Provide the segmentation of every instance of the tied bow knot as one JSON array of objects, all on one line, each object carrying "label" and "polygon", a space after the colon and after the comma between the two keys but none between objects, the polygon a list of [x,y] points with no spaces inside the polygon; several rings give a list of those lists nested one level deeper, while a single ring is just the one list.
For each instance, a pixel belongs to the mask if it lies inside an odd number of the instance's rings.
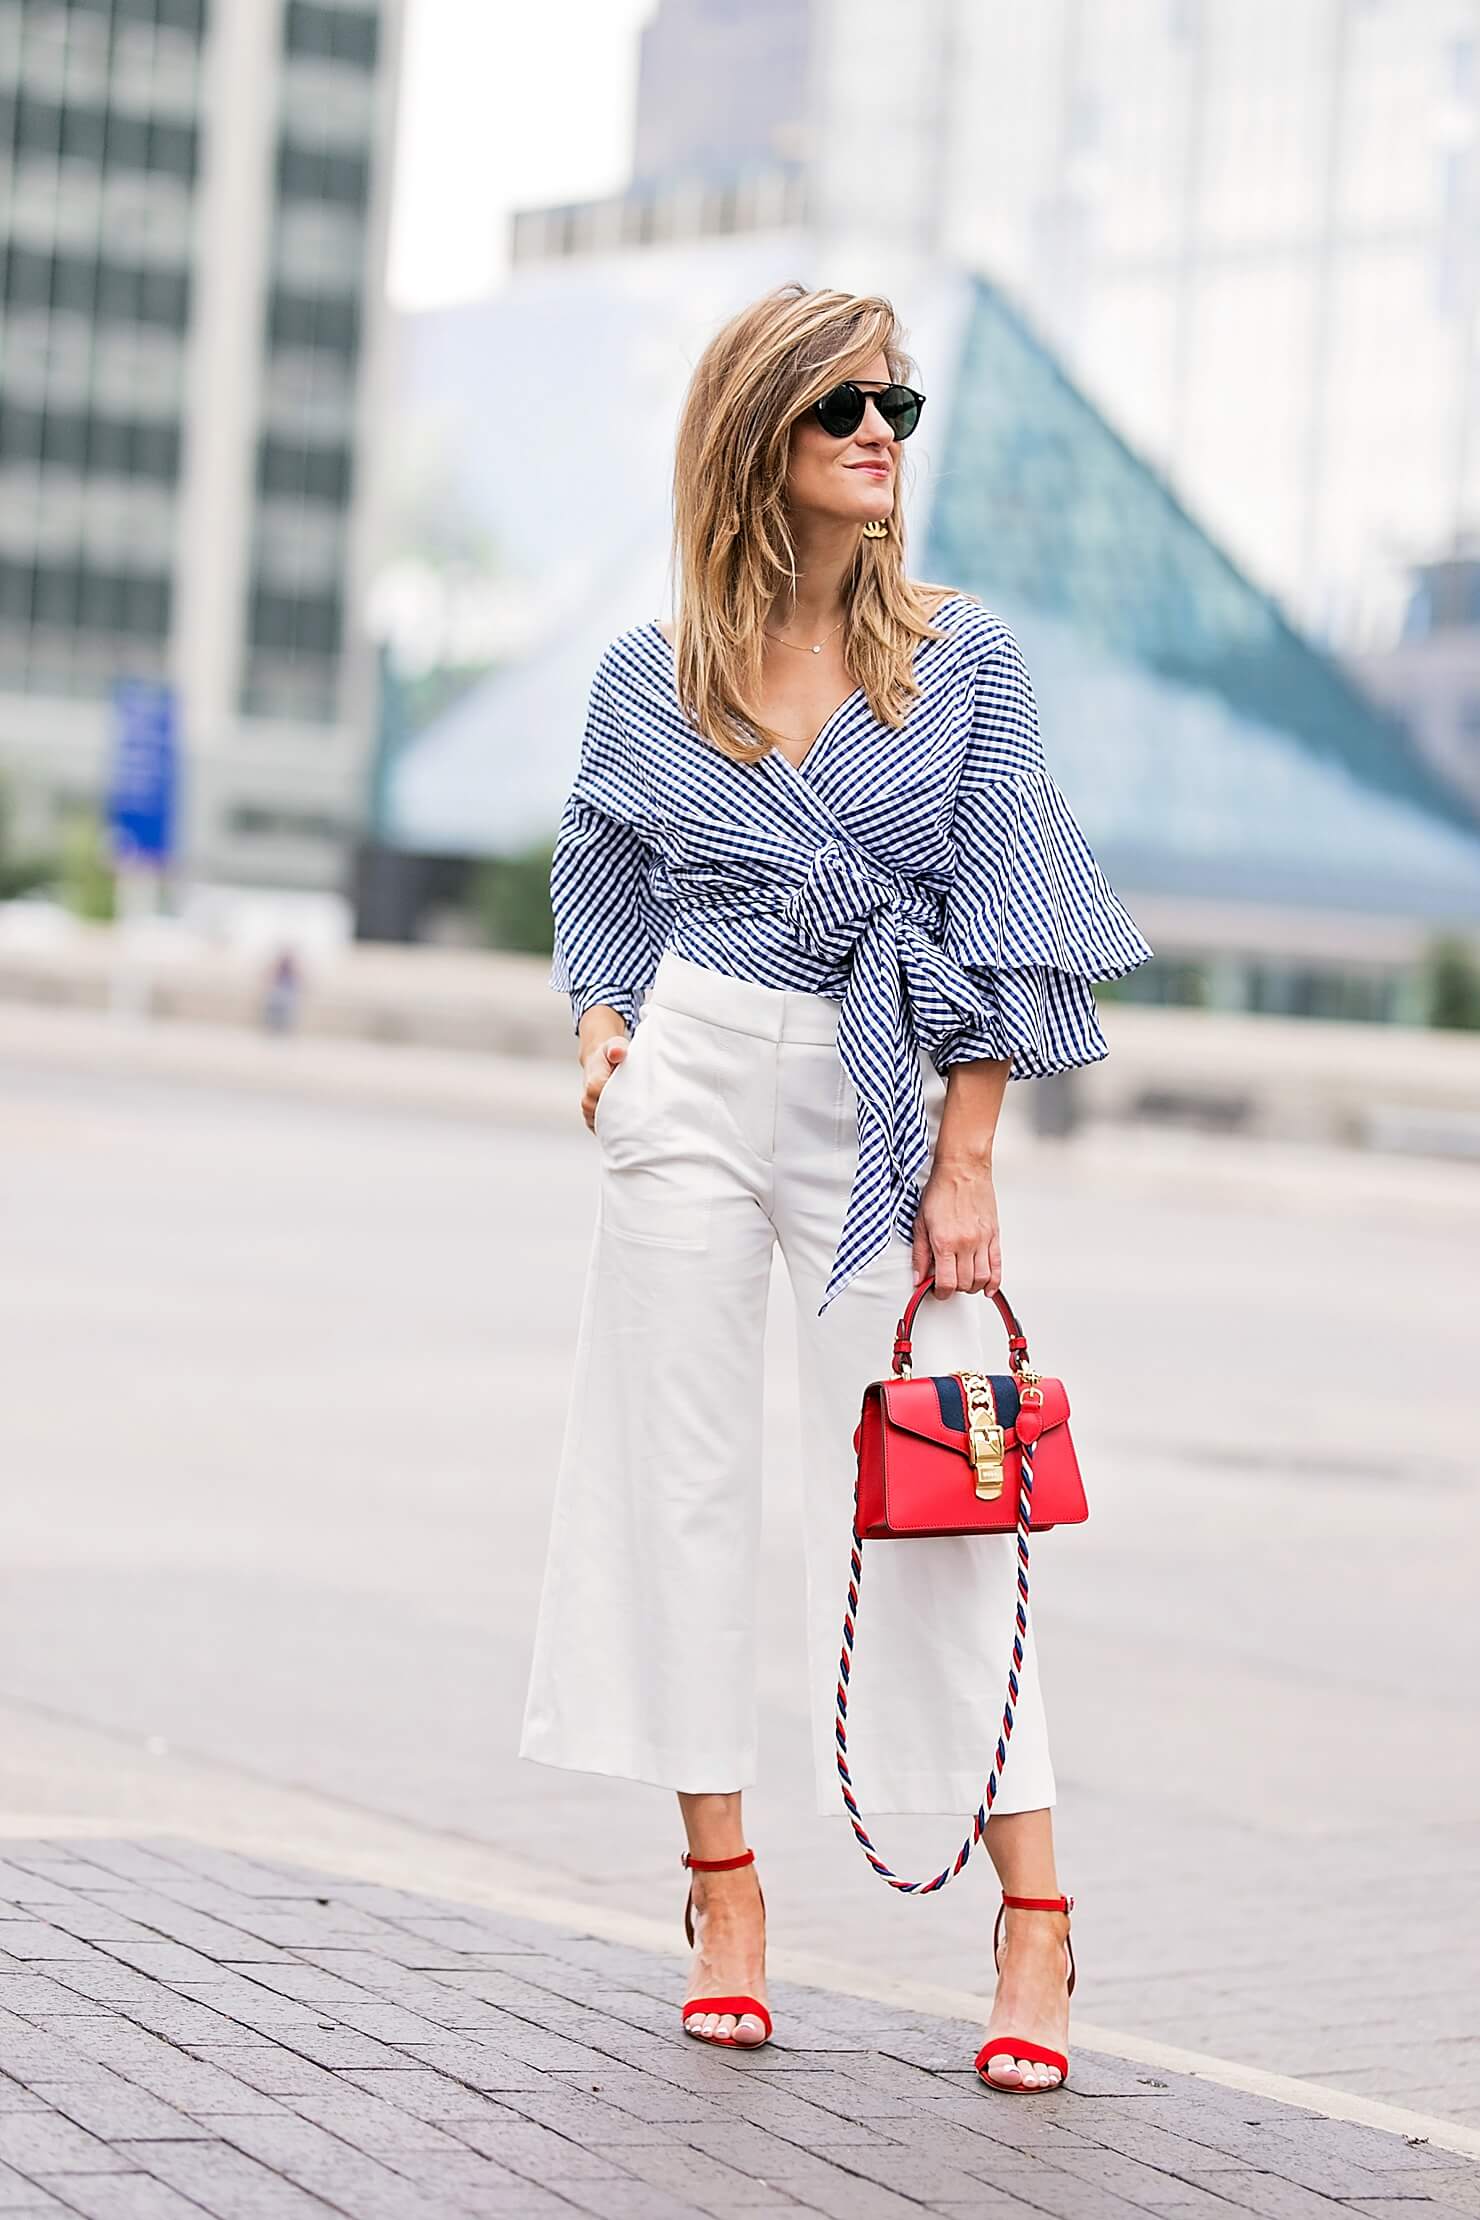
[{"label": "tied bow knot", "polygon": [[964,1030],[990,1025],[993,1013],[984,991],[940,944],[940,898],[909,887],[839,841],[819,845],[804,878],[785,898],[784,915],[802,947],[833,966],[848,965],[838,1024],[838,1051],[858,1098],[859,1156],[839,1247],[821,1308],[896,1234],[908,1240],[913,1228],[930,1141],[923,1096],[921,1051],[935,1058]]},{"label": "tied bow knot", "polygon": [[883,912],[899,910],[902,890],[889,873],[879,870],[835,841],[822,844],[815,852],[803,881],[785,898],[784,911],[788,924],[804,947],[823,960],[837,965],[847,959],[871,922]]},{"label": "tied bow knot", "polygon": [[818,846],[803,880],[785,897],[784,912],[789,928],[808,951],[833,966],[852,964],[844,1008],[856,989],[872,988],[867,997],[874,1019],[889,1017],[902,1042],[938,1054],[960,1031],[990,1022],[991,1010],[979,988],[939,944],[939,899],[904,886],[896,877],[835,840]]}]

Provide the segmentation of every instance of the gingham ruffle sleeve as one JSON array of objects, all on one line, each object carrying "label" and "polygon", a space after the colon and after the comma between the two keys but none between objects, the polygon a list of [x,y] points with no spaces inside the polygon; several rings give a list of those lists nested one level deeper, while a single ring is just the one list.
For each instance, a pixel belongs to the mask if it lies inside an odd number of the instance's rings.
[{"label": "gingham ruffle sleeve", "polygon": [[585,1011],[599,1004],[615,1007],[631,1032],[642,1000],[653,979],[667,932],[666,910],[651,881],[656,857],[623,811],[622,735],[604,662],[591,688],[578,774],[563,810],[551,863],[550,892],[554,939],[549,985],[568,994],[575,1029]]},{"label": "gingham ruffle sleeve", "polygon": [[1154,953],[1101,871],[1065,796],[1046,767],[1033,691],[1018,643],[1000,623],[978,666],[971,731],[951,821],[956,860],[944,916],[942,946],[981,990],[990,1018],[951,1037],[932,1054],[938,1071],[978,1058],[1010,1059],[1010,1078],[1036,1077],[1102,1059],[1108,1052],[1090,982],[1124,976]]}]

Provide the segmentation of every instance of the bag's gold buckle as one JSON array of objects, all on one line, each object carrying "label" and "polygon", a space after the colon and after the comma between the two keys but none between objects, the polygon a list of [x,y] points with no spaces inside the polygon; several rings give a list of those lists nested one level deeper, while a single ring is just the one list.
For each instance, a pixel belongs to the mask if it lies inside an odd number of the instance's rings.
[{"label": "bag's gold buckle", "polygon": [[976,1497],[989,1502],[1000,1498],[1004,1484],[1005,1432],[998,1419],[989,1375],[973,1372],[959,1373],[965,1401],[969,1450],[974,1474]]}]

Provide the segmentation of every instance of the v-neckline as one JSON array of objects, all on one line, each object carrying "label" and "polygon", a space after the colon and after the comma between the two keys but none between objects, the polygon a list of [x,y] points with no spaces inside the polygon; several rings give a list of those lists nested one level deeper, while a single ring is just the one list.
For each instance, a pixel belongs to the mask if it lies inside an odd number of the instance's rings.
[{"label": "v-neckline", "polygon": [[[863,686],[856,686],[828,715],[812,738],[799,761],[795,762],[773,743],[762,761],[775,757],[788,771],[810,785],[805,773],[831,729],[849,708],[864,695]],[[655,618],[648,622],[668,652],[670,667],[674,661],[674,645]]]},{"label": "v-neckline", "polygon": [[849,707],[863,695],[863,687],[856,687],[828,715],[809,743],[799,762],[793,762],[780,748],[773,746],[769,752],[776,755],[788,769],[800,776],[805,775],[805,771],[833,726]]}]

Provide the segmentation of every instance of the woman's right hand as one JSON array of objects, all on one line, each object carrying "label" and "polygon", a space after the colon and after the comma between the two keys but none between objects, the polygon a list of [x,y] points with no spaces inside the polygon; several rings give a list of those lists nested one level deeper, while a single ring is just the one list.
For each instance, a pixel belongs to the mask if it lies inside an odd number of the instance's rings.
[{"label": "woman's right hand", "polygon": [[630,1037],[623,1032],[607,1037],[581,1059],[584,1084],[581,1102],[582,1114],[590,1130],[594,1133],[596,1108],[600,1095],[616,1068],[625,1058],[630,1047]]}]

